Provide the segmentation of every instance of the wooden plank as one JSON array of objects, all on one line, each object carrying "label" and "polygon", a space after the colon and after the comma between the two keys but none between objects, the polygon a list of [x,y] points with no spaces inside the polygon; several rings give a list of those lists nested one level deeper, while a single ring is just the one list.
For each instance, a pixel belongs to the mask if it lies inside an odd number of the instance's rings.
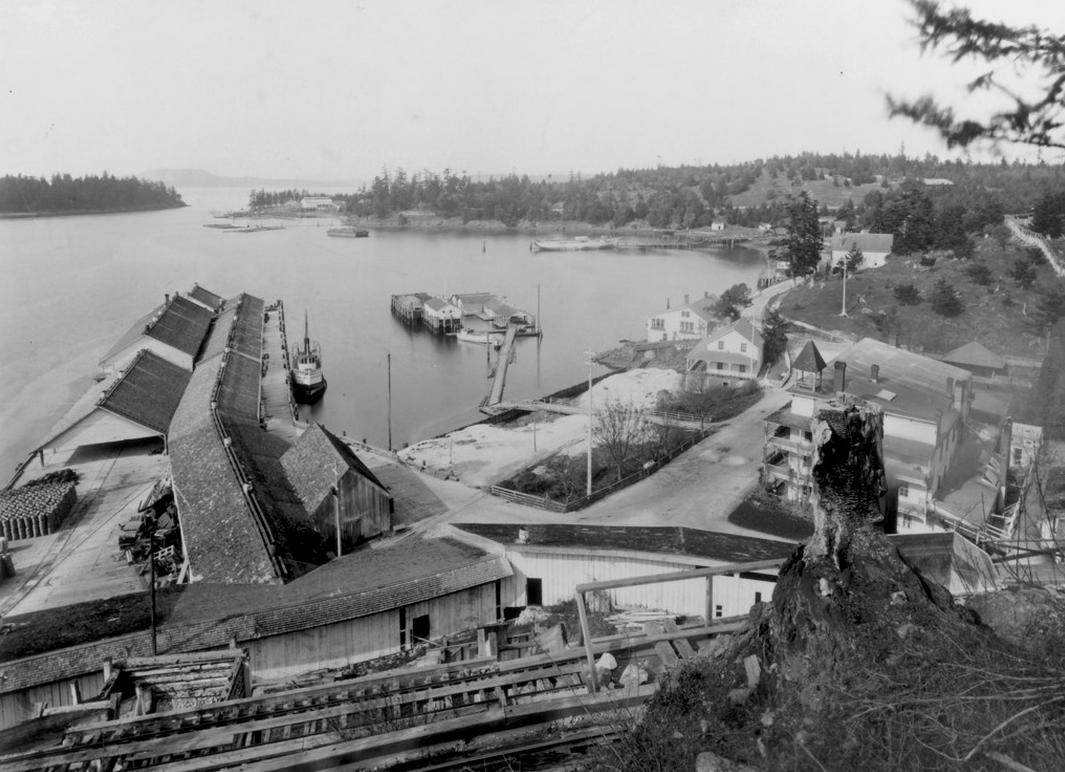
[{"label": "wooden plank", "polygon": [[654,649],[667,669],[673,667],[680,659],[667,641],[660,641],[654,644]]}]

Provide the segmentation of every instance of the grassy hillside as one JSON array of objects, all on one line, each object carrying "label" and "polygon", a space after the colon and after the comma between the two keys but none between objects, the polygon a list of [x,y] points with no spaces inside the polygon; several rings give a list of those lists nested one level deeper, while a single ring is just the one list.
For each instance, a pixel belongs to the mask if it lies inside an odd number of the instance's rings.
[{"label": "grassy hillside", "polygon": [[811,180],[802,180],[800,184],[790,180],[782,173],[773,178],[768,171],[764,171],[748,190],[730,197],[731,204],[736,207],[755,206],[777,199],[783,199],[804,190],[819,204],[834,208],[841,206],[850,198],[857,206],[868,193],[874,190],[883,190],[880,183],[874,183],[846,187],[842,182],[837,186],[831,181],[823,179]]},{"label": "grassy hillside", "polygon": [[[916,257],[893,257],[881,268],[863,271],[847,280],[847,317],[840,317],[842,282],[837,278],[798,288],[786,294],[780,307],[786,317],[827,329],[890,341],[897,332],[900,344],[931,353],[944,353],[974,339],[1000,355],[1040,358],[1045,352],[1045,343],[1031,327],[1028,312],[1038,304],[1039,288],[1058,281],[1047,264],[1037,267],[1038,278],[1030,289],[1021,289],[1008,274],[1014,263],[1026,256],[1023,248],[1010,245],[1002,247],[992,239],[981,239],[973,260],[938,259],[934,266],[922,266]],[[929,298],[938,279],[944,279],[957,291],[965,311],[952,319],[940,316],[932,310]],[[902,305],[893,293],[896,286],[913,283],[923,299],[918,305]],[[975,262],[981,262],[989,268],[993,277],[990,286],[980,286],[971,279],[966,269]]]}]

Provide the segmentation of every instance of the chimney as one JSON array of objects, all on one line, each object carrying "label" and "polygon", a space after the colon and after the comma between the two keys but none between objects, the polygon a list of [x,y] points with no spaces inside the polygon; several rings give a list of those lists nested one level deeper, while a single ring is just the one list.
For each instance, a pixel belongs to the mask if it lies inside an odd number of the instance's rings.
[{"label": "chimney", "polygon": [[164,293],[165,303],[169,305],[170,300],[170,296],[169,293]]},{"label": "chimney", "polygon": [[954,384],[952,399],[952,408],[960,413],[965,413],[964,407],[965,383],[960,381]]},{"label": "chimney", "polygon": [[999,452],[1006,458],[1007,469],[1012,461],[1011,455],[1012,435],[1013,422],[1011,417],[1006,417],[1001,428],[999,448]]},{"label": "chimney", "polygon": [[870,376],[871,380],[875,383],[879,383],[879,375],[880,369],[878,364],[872,364],[870,367]]},{"label": "chimney", "polygon": [[666,303],[666,310],[669,310],[670,308],[670,301],[668,297],[667,296]]},{"label": "chimney", "polygon": [[686,292],[683,297],[684,299],[684,305],[688,305],[689,303],[689,296]]},{"label": "chimney", "polygon": [[836,392],[844,392],[846,389],[846,361],[836,361],[834,364],[834,384]]},{"label": "chimney", "polygon": [[705,291],[704,289],[704,299],[710,298],[709,297],[709,291]]}]

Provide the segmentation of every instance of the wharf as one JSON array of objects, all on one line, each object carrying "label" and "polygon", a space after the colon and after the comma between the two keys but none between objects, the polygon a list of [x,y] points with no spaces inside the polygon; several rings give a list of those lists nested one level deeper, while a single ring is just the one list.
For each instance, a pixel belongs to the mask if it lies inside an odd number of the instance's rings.
[{"label": "wharf", "polygon": [[280,436],[289,442],[294,442],[308,425],[295,419],[297,414],[289,383],[289,363],[283,302],[279,300],[274,304],[266,308],[266,317],[263,327],[263,372],[261,384],[262,418],[267,430]]},{"label": "wharf", "polygon": [[491,379],[492,383],[489,394],[482,406],[493,407],[501,402],[508,366],[513,357],[514,349],[517,337],[518,325],[512,324],[507,327],[506,336],[497,356],[496,366],[493,370]]}]

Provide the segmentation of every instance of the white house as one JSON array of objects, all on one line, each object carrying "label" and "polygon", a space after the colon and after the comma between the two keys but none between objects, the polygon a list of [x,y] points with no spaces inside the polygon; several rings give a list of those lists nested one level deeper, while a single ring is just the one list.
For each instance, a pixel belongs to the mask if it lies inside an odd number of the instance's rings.
[{"label": "white house", "polygon": [[863,233],[839,233],[831,237],[830,246],[830,266],[836,266],[856,246],[861,250],[863,258],[857,269],[875,268],[884,265],[893,247],[893,234]]},{"label": "white house", "polygon": [[751,379],[756,377],[761,367],[764,340],[760,331],[750,319],[741,319],[725,327],[720,328],[693,348],[686,359],[687,371],[692,372],[704,372],[709,376],[717,376],[727,379]]},{"label": "white house", "polygon": [[305,211],[324,210],[336,210],[337,206],[331,198],[326,196],[304,196],[300,202],[300,208]]},{"label": "white house", "polygon": [[458,306],[439,297],[431,297],[423,303],[423,323],[435,332],[456,332],[461,328],[462,311]]},{"label": "white house", "polygon": [[703,298],[689,304],[689,295],[684,295],[684,305],[674,309],[668,309],[647,319],[647,341],[682,340],[700,340],[710,333],[722,321],[714,314],[713,307],[718,300],[717,296],[705,293]]}]

